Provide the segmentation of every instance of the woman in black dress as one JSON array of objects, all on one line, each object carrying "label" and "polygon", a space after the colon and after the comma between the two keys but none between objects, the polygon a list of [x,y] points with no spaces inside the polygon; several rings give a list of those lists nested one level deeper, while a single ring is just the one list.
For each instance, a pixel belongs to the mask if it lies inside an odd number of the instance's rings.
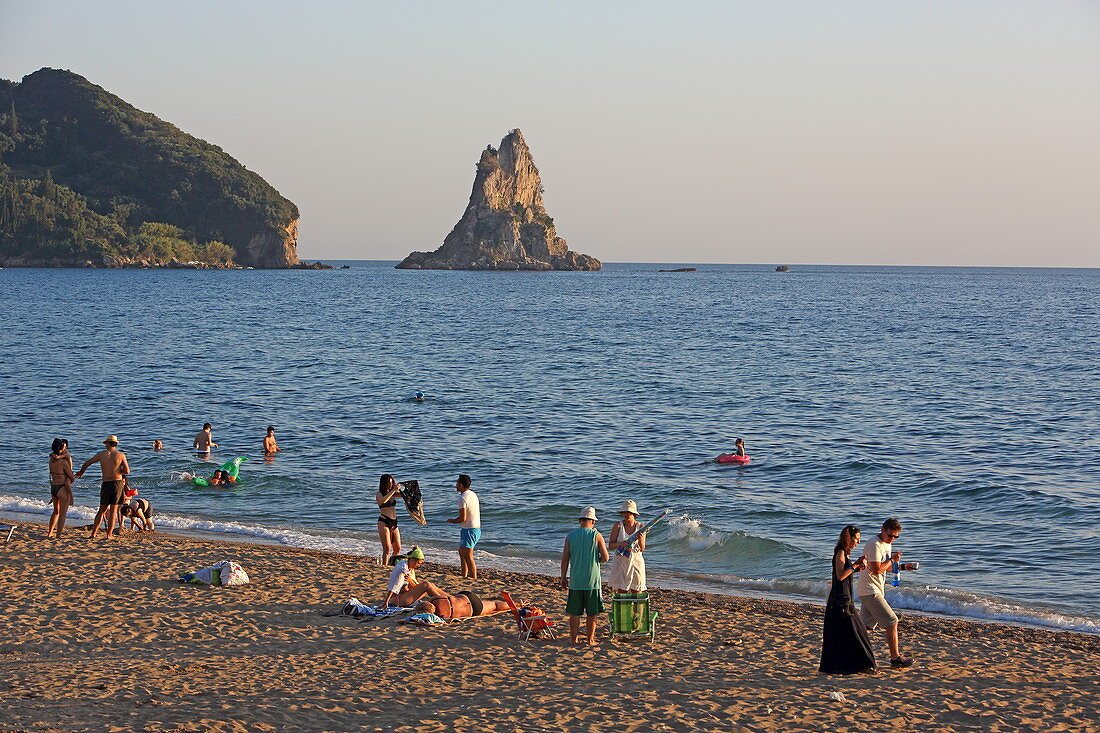
[{"label": "woman in black dress", "polygon": [[842,530],[833,555],[831,587],[825,611],[823,640],[819,672],[829,674],[875,673],[876,667],[874,657],[865,627],[854,605],[851,585],[853,573],[866,568],[866,558],[861,557],[853,563],[849,555],[860,543],[860,529],[853,525],[848,525]]}]

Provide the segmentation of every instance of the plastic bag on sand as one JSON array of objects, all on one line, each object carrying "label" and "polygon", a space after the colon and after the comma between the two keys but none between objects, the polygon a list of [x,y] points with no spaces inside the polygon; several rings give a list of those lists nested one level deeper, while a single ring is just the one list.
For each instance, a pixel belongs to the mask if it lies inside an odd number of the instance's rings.
[{"label": "plastic bag on sand", "polygon": [[841,692],[834,691],[829,693],[829,698],[831,701],[842,702],[842,703],[847,701],[845,695]]},{"label": "plastic bag on sand", "polygon": [[181,573],[179,577],[180,582],[213,585],[237,586],[249,583],[249,577],[242,567],[236,562],[223,560],[212,566],[188,573]]}]

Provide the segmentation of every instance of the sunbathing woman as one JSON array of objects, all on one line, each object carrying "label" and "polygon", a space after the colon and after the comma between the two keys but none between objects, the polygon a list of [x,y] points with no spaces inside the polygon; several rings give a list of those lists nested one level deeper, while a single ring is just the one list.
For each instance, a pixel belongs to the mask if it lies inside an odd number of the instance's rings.
[{"label": "sunbathing woman", "polygon": [[446,619],[456,619],[496,615],[510,611],[509,605],[504,600],[481,600],[473,591],[462,591],[455,595],[443,594],[427,598],[419,602],[415,607],[417,613],[432,613]]}]

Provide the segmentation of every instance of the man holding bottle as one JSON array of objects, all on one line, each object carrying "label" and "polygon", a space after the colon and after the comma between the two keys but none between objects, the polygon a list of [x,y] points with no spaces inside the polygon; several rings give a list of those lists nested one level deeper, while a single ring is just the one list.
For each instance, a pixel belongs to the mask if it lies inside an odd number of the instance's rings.
[{"label": "man holding bottle", "polygon": [[879,626],[883,626],[889,650],[891,666],[897,668],[910,667],[913,663],[912,658],[901,656],[898,632],[898,618],[885,599],[885,582],[887,573],[891,571],[894,563],[900,561],[901,553],[892,550],[892,542],[900,536],[902,526],[896,518],[889,518],[883,523],[881,532],[866,543],[863,557],[867,560],[867,567],[860,575],[857,582],[857,591],[861,604],[860,618],[869,631]]}]

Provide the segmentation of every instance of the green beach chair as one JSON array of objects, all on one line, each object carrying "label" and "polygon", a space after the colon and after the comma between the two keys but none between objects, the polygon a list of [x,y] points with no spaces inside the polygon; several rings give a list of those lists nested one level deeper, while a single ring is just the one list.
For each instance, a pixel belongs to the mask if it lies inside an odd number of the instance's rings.
[{"label": "green beach chair", "polygon": [[620,637],[627,638],[643,638],[648,637],[651,641],[655,638],[656,620],[659,612],[650,610],[650,597],[648,593],[617,593],[612,595],[609,611],[610,635],[612,639]]}]

